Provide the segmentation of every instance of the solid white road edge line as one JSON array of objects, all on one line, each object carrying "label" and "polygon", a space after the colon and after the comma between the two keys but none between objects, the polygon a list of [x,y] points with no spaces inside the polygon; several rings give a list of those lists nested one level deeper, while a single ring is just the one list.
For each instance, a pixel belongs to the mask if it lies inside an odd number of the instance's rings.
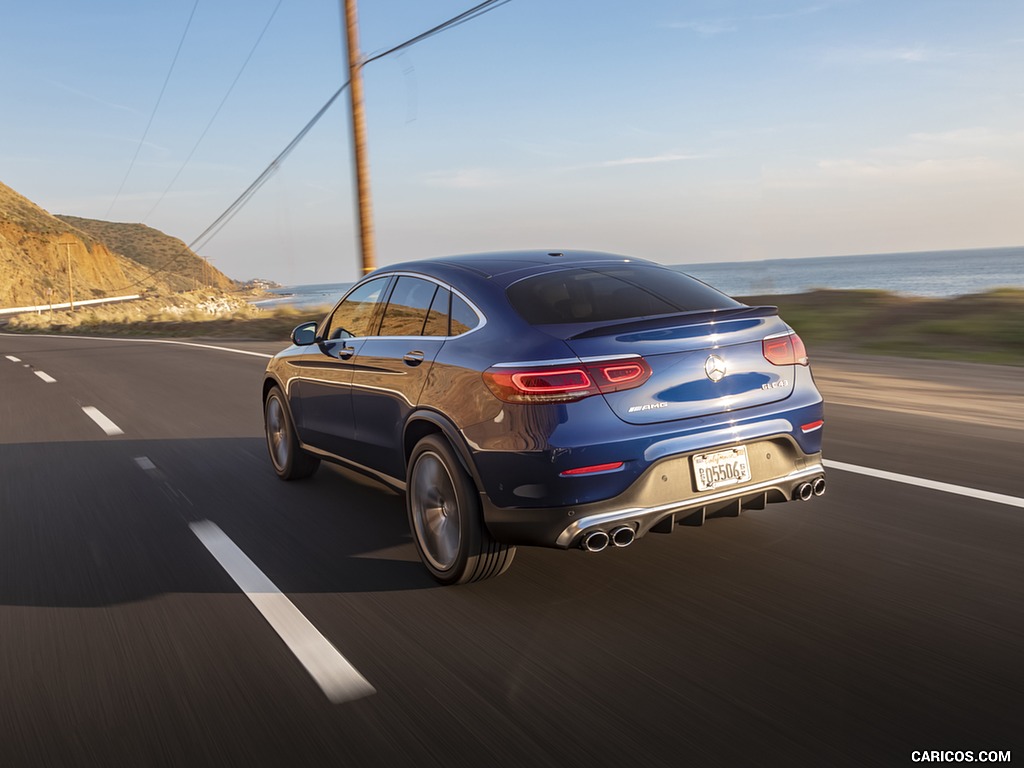
[{"label": "solid white road edge line", "polygon": [[36,370],[38,371],[34,371],[35,375],[47,383],[55,383],[56,379],[50,376],[44,372]]},{"label": "solid white road edge line", "polygon": [[1024,508],[1024,499],[1008,495],[905,475],[882,470],[873,469],[831,460],[823,460],[823,465],[827,468],[850,472],[920,487],[1016,507]]},{"label": "solid white road edge line", "polygon": [[125,433],[111,420],[96,408],[92,406],[83,406],[81,410],[90,418],[109,436],[121,435]]},{"label": "solid white road edge line", "polygon": [[[95,337],[64,334],[32,334],[34,335],[57,338],[66,338],[136,343],[167,344],[203,348],[269,359],[274,356],[270,354],[200,343],[161,339],[127,338]],[[6,334],[0,333],[0,336],[17,336],[20,334]]]},{"label": "solid white road edge line", "polygon": [[[193,342],[187,342],[172,340],[150,339],[107,339],[105,340],[130,341],[159,344],[168,344],[195,347],[220,351],[269,359],[274,356],[270,354],[250,351]],[[82,338],[95,338],[93,337],[79,337]]]},{"label": "solid white road edge line", "polygon": [[192,523],[188,526],[241,589],[286,644],[331,701],[335,703],[346,702],[377,693],[372,686],[238,547],[216,524],[206,520]]}]

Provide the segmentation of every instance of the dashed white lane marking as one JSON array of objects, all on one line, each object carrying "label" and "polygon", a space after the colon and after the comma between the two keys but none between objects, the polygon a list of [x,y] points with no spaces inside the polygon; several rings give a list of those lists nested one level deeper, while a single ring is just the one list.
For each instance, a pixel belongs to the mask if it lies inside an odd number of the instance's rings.
[{"label": "dashed white lane marking", "polygon": [[936,481],[876,469],[868,468],[831,460],[822,460],[825,467],[874,477],[915,486],[1016,507],[1024,508],[1024,498],[1017,497]]},{"label": "dashed white lane marking", "polygon": [[369,683],[217,525],[209,521],[190,523],[190,528],[237,584],[306,669],[330,700],[336,703],[346,702],[373,694],[375,690]]},{"label": "dashed white lane marking", "polygon": [[50,376],[44,372],[38,370],[34,371],[35,375],[47,383],[55,383],[56,379]]},{"label": "dashed white lane marking", "polygon": [[82,410],[90,418],[109,436],[121,435],[125,433],[111,420],[96,408],[92,406],[83,406]]},{"label": "dashed white lane marking", "polygon": [[15,357],[15,356],[8,355],[4,357],[9,360],[9,361],[17,363],[17,362],[21,362],[20,358]]},{"label": "dashed white lane marking", "polygon": [[155,464],[147,457],[144,456],[140,457],[136,457],[134,460],[137,465],[142,469],[147,471],[151,471],[156,469]]}]

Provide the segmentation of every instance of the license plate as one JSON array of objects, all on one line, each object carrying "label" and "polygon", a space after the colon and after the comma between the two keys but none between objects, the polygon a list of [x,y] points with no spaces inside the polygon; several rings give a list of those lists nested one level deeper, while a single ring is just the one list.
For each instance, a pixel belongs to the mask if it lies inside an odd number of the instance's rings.
[{"label": "license plate", "polygon": [[703,454],[694,455],[692,459],[697,487],[698,491],[707,491],[742,483],[751,479],[746,446],[739,446],[734,448]]}]

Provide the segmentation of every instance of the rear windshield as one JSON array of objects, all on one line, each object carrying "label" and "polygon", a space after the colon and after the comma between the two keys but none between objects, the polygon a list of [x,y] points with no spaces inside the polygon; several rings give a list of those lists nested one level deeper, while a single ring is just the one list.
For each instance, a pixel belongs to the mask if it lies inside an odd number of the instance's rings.
[{"label": "rear windshield", "polygon": [[616,265],[562,270],[524,279],[507,288],[508,298],[518,313],[528,322],[535,325],[573,323],[607,322],[692,311],[738,307],[742,305],[711,287],[689,276],[671,269],[639,264]]}]

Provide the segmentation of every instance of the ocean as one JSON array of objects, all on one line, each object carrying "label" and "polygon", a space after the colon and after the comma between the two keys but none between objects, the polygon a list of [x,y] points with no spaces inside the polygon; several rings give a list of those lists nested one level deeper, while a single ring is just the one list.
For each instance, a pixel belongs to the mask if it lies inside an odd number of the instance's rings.
[{"label": "ocean", "polygon": [[[801,293],[817,289],[879,289],[902,295],[929,297],[950,297],[984,292],[999,287],[1024,288],[1024,246],[1000,248],[784,259],[737,262],[675,264],[671,266],[695,277],[732,296],[746,296]],[[273,297],[259,300],[255,304],[265,308],[287,305],[305,309],[333,305],[352,283],[327,283],[295,286],[272,290]]]},{"label": "ocean", "polygon": [[801,293],[817,289],[879,289],[902,295],[929,297],[950,297],[979,293],[1002,287],[1024,287],[1024,247],[1003,248],[784,259],[750,262],[690,264],[679,268],[730,295],[738,296]]}]

